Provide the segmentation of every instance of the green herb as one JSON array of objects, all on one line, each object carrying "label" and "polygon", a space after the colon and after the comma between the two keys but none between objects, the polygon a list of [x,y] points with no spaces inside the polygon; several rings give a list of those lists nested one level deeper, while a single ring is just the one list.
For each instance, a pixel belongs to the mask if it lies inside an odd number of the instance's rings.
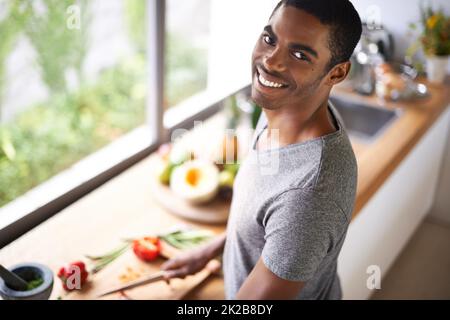
[{"label": "green herb", "polygon": [[125,252],[127,251],[130,246],[130,242],[125,242],[127,243],[122,244],[116,248],[109,252],[103,255],[99,256],[94,256],[86,255],[86,257],[95,263],[91,271],[92,273],[96,273],[101,270],[120,256]]},{"label": "green herb", "polygon": [[186,249],[190,249],[203,243],[211,239],[213,233],[207,230],[191,230],[183,231],[180,230],[159,236],[159,238],[171,245],[179,249],[185,250]]},{"label": "green herb", "polygon": [[39,277],[40,278],[37,278],[27,282],[27,291],[32,290],[38,287],[43,284],[44,281],[43,278]]}]

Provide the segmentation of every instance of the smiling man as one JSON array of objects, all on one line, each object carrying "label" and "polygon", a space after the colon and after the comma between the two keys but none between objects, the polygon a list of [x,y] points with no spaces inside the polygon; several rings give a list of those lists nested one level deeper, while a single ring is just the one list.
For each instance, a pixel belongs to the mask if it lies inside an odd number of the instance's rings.
[{"label": "smiling man", "polygon": [[[361,35],[361,20],[349,0],[284,0],[277,5],[255,46],[252,59],[252,99],[263,108],[263,115],[258,124],[252,147],[235,180],[231,210],[226,233],[204,247],[167,262],[163,267],[168,272],[167,277],[182,277],[200,270],[212,258],[224,251],[223,266],[226,295],[227,299],[339,299],[343,296],[337,272],[337,261],[351,218],[356,193],[357,167],[352,147],[338,114],[328,100],[332,87],[346,78],[350,68],[349,59]],[[276,160],[267,162],[260,159]]]}]

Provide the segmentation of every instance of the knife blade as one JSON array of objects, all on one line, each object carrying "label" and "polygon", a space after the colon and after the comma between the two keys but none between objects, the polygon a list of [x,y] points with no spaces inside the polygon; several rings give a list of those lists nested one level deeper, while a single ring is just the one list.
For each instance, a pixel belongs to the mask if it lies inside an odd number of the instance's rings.
[{"label": "knife blade", "polygon": [[101,293],[96,297],[101,297],[118,292],[135,288],[144,285],[159,281],[164,279],[165,272],[164,271],[160,271],[140,279],[135,280],[126,284],[119,286],[116,287],[107,291]]}]

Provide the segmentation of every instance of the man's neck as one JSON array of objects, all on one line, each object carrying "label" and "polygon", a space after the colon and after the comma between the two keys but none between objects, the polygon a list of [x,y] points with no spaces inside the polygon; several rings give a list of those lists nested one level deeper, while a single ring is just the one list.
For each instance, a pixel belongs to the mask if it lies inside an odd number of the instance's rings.
[{"label": "man's neck", "polygon": [[328,99],[313,113],[307,113],[306,109],[297,108],[296,110],[283,109],[273,110],[263,110],[267,118],[268,123],[268,127],[259,143],[261,147],[257,149],[267,149],[269,145],[273,146],[275,141],[271,141],[272,138],[278,140],[278,146],[281,147],[291,144],[307,141],[336,131],[331,114],[328,109]]}]

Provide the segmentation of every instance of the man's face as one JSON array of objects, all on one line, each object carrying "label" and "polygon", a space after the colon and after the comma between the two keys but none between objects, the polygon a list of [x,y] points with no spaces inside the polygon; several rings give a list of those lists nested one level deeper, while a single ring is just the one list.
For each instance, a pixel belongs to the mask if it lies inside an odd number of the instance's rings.
[{"label": "man's face", "polygon": [[331,55],[328,45],[328,27],[324,25],[315,17],[294,7],[283,5],[274,13],[257,42],[252,55],[252,99],[263,108],[275,110],[282,107],[297,108],[306,102],[314,102],[324,96],[325,89],[324,80]]}]

